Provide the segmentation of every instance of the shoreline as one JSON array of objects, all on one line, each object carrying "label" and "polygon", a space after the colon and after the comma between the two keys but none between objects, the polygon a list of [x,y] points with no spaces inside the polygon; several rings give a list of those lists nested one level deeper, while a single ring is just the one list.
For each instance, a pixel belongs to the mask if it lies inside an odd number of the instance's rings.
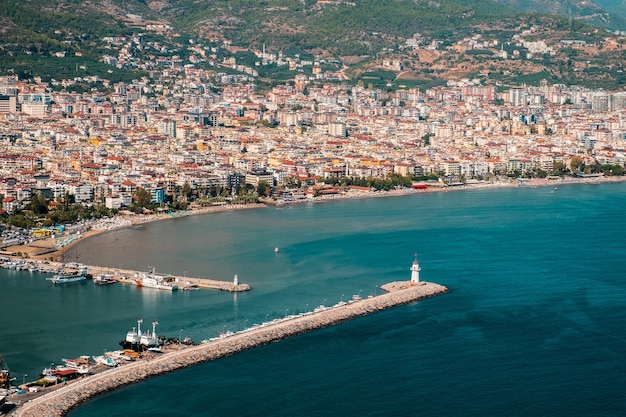
[{"label": "shoreline", "polygon": [[62,247],[54,245],[54,238],[46,238],[22,245],[8,247],[5,251],[17,254],[10,257],[35,260],[52,260],[60,262],[67,253],[89,238],[108,232],[155,222],[179,218],[213,213],[261,208],[266,208],[270,206],[281,207],[311,203],[321,203],[342,200],[394,197],[428,193],[469,191],[483,189],[519,187],[524,188],[528,187],[532,188],[574,184],[597,184],[621,182],[626,182],[626,176],[614,177],[581,178],[571,177],[556,179],[533,179],[523,180],[520,185],[517,180],[482,183],[473,183],[456,186],[430,186],[426,189],[403,188],[398,190],[357,192],[350,194],[339,194],[326,197],[317,197],[313,199],[297,200],[283,203],[266,199],[258,203],[223,206],[216,206],[189,210],[179,214],[124,215],[111,218],[109,223],[114,223],[109,227],[96,229],[92,227],[80,235],[81,237]]},{"label": "shoreline", "polygon": [[318,311],[304,313],[297,316],[289,316],[243,330],[239,332],[214,338],[208,342],[166,353],[151,359],[144,359],[70,382],[52,391],[45,392],[12,410],[12,415],[19,417],[64,416],[67,412],[97,395],[156,376],[203,363],[295,336],[341,323],[355,318],[449,292],[447,287],[435,283],[421,282],[416,285],[405,281],[397,281],[379,287],[388,292],[379,295],[322,308]]}]

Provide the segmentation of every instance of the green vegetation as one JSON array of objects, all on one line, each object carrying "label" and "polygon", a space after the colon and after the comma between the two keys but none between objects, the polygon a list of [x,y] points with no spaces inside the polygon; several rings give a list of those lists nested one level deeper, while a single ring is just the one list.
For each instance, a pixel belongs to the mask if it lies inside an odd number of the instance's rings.
[{"label": "green vegetation", "polygon": [[323,181],[326,184],[345,187],[350,186],[354,186],[369,187],[375,190],[383,190],[388,191],[398,187],[405,188],[410,187],[414,178],[402,176],[398,174],[390,174],[385,178],[375,178],[371,177],[365,178],[350,177],[338,178],[324,178]]}]

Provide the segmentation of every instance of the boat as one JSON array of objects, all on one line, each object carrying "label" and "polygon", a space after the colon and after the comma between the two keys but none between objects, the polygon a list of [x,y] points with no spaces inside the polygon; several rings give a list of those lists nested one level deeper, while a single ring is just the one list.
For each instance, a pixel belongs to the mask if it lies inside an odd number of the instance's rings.
[{"label": "boat", "polygon": [[184,289],[182,290],[189,291],[195,291],[200,289],[198,285],[196,284],[188,284],[182,288]]},{"label": "boat", "polygon": [[117,362],[113,359],[104,355],[100,355],[102,356],[93,356],[94,361],[99,364],[102,364],[111,367],[115,367],[117,366]]},{"label": "boat", "polygon": [[160,347],[161,343],[160,339],[156,336],[156,325],[158,325],[158,321],[152,321],[152,334],[148,330],[141,336],[140,343],[143,347],[148,349],[153,348]]},{"label": "boat", "polygon": [[137,321],[137,328],[133,327],[132,330],[128,331],[124,340],[120,341],[119,344],[125,349],[140,350],[141,332],[141,324],[143,321],[141,317]]},{"label": "boat", "polygon": [[99,275],[95,278],[93,280],[96,285],[105,285],[117,283],[118,281],[109,274],[104,274],[106,275]]},{"label": "boat", "polygon": [[135,279],[135,284],[140,287],[154,288],[163,290],[174,291],[178,290],[178,286],[170,281],[173,281],[173,277],[169,276],[165,276],[157,275],[153,267],[152,272],[143,274]]},{"label": "boat", "polygon": [[88,356],[80,356],[79,358],[71,359],[62,359],[66,367],[72,369],[76,370],[78,374],[88,374],[90,370],[91,363]]},{"label": "boat", "polygon": [[279,253],[279,248],[277,247],[275,247],[274,251],[275,253]]},{"label": "boat", "polygon": [[78,270],[65,270],[58,274],[56,274],[51,278],[47,278],[54,284],[62,284],[78,282],[82,281],[87,279],[87,268],[82,268]]},{"label": "boat", "polygon": [[[148,331],[142,333],[141,328],[141,324],[143,321],[140,317],[137,322],[137,328],[133,327],[132,330],[127,333],[126,338],[119,343],[125,350],[125,352],[132,351],[136,351],[140,352],[142,351],[160,347],[162,344],[161,339],[157,337],[156,332],[157,321],[152,321],[152,332]],[[137,358],[131,354],[128,355]]]},{"label": "boat", "polygon": [[11,375],[11,374],[1,355],[0,356],[0,389],[7,389],[10,387],[11,383],[14,379]]}]

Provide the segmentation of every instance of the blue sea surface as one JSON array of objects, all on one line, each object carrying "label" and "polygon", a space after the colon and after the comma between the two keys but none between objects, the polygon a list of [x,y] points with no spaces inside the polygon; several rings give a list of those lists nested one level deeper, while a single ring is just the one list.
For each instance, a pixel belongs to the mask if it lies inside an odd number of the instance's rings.
[{"label": "blue sea surface", "polygon": [[53,288],[43,275],[0,271],[0,286],[4,307],[0,316],[0,352],[19,379],[20,372],[32,375],[60,358],[113,350],[140,316],[146,324],[158,319],[158,333],[171,337],[188,336],[198,341],[226,330],[240,330],[262,321],[335,303],[356,294],[376,295],[379,285],[396,280],[408,280],[414,252],[422,266],[421,279],[449,286],[450,293],[354,320],[142,382],[95,398],[71,412],[69,417],[133,416],[311,416],[348,415],[376,416],[505,415],[570,415],[626,415],[625,375],[626,283],[624,255],[626,251],[626,183],[532,188],[487,189],[299,205],[192,216],[112,232],[86,240],[70,256],[87,263],[144,270],[150,265],[163,272],[230,280],[234,274],[254,287],[251,292],[235,294],[213,291],[167,293],[117,284],[101,287],[89,283]]}]

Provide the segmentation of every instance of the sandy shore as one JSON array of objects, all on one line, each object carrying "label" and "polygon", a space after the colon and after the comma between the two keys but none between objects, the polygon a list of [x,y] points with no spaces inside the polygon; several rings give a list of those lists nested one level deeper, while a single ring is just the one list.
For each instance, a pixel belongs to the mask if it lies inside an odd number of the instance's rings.
[{"label": "sandy shore", "polygon": [[267,206],[264,204],[247,204],[245,205],[219,206],[190,210],[178,215],[157,214],[145,215],[128,215],[115,217],[118,221],[106,228],[95,228],[93,227],[86,231],[80,233],[80,237],[63,247],[59,247],[56,243],[56,239],[52,238],[41,239],[34,242],[23,245],[9,247],[6,251],[21,254],[21,257],[37,260],[42,260],[61,261],[67,252],[87,239],[94,236],[111,231],[147,223],[168,220],[187,216],[238,210],[253,209]]},{"label": "sandy shore", "polygon": [[[28,244],[7,248],[8,252],[18,253],[23,257],[38,260],[48,260],[61,261],[66,253],[74,247],[89,238],[104,232],[151,222],[167,220],[190,215],[197,215],[227,211],[260,208],[272,204],[266,201],[256,204],[217,206],[186,211],[184,214],[174,215],[160,214],[119,216],[115,218],[124,222],[117,227],[98,229],[92,228],[82,233],[80,238],[62,247],[58,247],[54,238],[41,239]],[[421,190],[417,190],[412,188],[387,191],[367,192],[356,192],[345,194],[339,194],[326,197],[319,197],[314,200],[295,201],[286,204],[298,204],[316,202],[324,202],[348,199],[357,199],[402,196],[423,193],[465,191],[489,188],[524,187],[544,187],[571,184],[586,184],[616,182],[626,181],[626,176],[619,177],[577,178],[571,177],[560,179],[533,179],[523,180],[521,186],[517,180],[474,183],[461,186],[444,187],[437,185]]]}]

